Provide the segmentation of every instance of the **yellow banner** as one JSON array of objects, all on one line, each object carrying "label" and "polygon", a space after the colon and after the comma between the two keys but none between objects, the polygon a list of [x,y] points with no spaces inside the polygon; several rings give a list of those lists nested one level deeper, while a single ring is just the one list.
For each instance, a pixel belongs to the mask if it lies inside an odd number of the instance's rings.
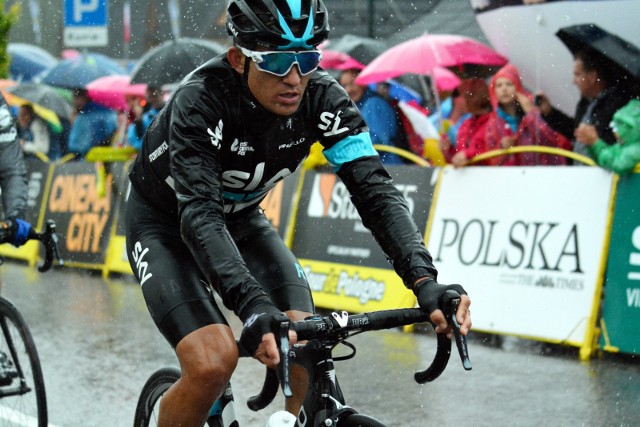
[{"label": "yellow banner", "polygon": [[298,260],[304,270],[312,291],[314,300],[316,306],[336,310],[345,310],[352,313],[358,313],[385,309],[415,307],[416,302],[414,294],[404,286],[401,280],[393,270],[332,263],[303,259]]}]

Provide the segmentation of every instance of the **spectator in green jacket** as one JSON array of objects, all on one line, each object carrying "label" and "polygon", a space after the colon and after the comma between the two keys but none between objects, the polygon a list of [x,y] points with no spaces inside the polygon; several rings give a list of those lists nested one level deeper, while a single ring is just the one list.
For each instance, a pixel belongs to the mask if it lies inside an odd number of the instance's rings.
[{"label": "spectator in green jacket", "polygon": [[589,146],[589,151],[600,166],[620,174],[631,172],[640,162],[640,100],[633,99],[614,114],[611,124],[612,129],[617,139],[617,144],[609,145],[600,138],[592,125],[581,124],[576,130],[576,138]]}]

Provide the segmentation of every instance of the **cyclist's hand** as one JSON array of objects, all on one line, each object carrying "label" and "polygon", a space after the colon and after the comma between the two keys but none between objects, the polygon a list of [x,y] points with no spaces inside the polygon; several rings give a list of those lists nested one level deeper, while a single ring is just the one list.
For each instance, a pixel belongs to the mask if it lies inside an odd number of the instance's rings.
[{"label": "cyclist's hand", "polygon": [[452,338],[451,326],[447,324],[442,308],[444,304],[443,298],[446,290],[453,290],[457,292],[461,295],[460,304],[456,313],[456,318],[461,327],[460,330],[463,335],[467,335],[471,327],[471,322],[469,306],[470,306],[470,300],[462,286],[457,284],[451,285],[447,285],[439,284],[431,278],[417,280],[414,290],[420,307],[425,311],[430,314],[431,321],[436,325],[435,329],[436,333],[446,333],[449,338]]},{"label": "cyclist's hand", "polygon": [[285,314],[274,307],[264,305],[257,308],[254,313],[245,321],[243,330],[240,339],[240,345],[252,355],[266,365],[270,367],[275,367],[280,361],[278,346],[276,342],[275,335],[279,330],[281,322],[290,320]]},{"label": "cyclist's hand", "polygon": [[0,242],[5,243],[10,243],[17,247],[21,246],[28,240],[31,229],[31,225],[29,222],[19,219],[14,219],[1,222],[0,225]]}]

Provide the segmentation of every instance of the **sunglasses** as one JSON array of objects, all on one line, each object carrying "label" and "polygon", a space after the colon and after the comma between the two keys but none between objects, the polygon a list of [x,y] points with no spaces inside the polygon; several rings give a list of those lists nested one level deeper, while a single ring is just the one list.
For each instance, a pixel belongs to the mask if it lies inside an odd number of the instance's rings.
[{"label": "sunglasses", "polygon": [[317,69],[322,55],[320,51],[302,51],[298,52],[292,51],[253,51],[240,47],[243,54],[253,60],[259,70],[281,77],[288,74],[294,64],[297,64],[301,75],[305,76],[311,73]]}]

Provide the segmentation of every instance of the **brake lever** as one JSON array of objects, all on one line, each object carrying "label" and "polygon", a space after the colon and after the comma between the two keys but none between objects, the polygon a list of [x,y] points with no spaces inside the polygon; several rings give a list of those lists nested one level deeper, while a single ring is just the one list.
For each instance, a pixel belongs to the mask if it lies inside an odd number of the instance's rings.
[{"label": "brake lever", "polygon": [[40,239],[45,249],[45,259],[42,265],[38,266],[38,270],[41,272],[45,272],[49,270],[53,264],[54,260],[58,259],[58,266],[62,266],[64,263],[60,256],[58,241],[58,237],[56,233],[56,228],[54,220],[48,220],[46,224],[45,231],[37,236],[39,241]]},{"label": "brake lever", "polygon": [[292,391],[290,383],[290,363],[289,354],[290,350],[289,331],[290,321],[286,321],[281,323],[279,332],[280,338],[279,352],[280,350],[280,362],[277,367],[278,371],[278,375],[283,393],[285,397],[292,397]]},{"label": "brake lever", "polygon": [[456,313],[460,302],[460,298],[451,299],[451,309],[446,311],[446,317],[448,321],[452,326],[456,344],[464,369],[468,371],[472,369],[472,366],[469,358],[466,337],[461,333],[459,324],[456,318]]}]

